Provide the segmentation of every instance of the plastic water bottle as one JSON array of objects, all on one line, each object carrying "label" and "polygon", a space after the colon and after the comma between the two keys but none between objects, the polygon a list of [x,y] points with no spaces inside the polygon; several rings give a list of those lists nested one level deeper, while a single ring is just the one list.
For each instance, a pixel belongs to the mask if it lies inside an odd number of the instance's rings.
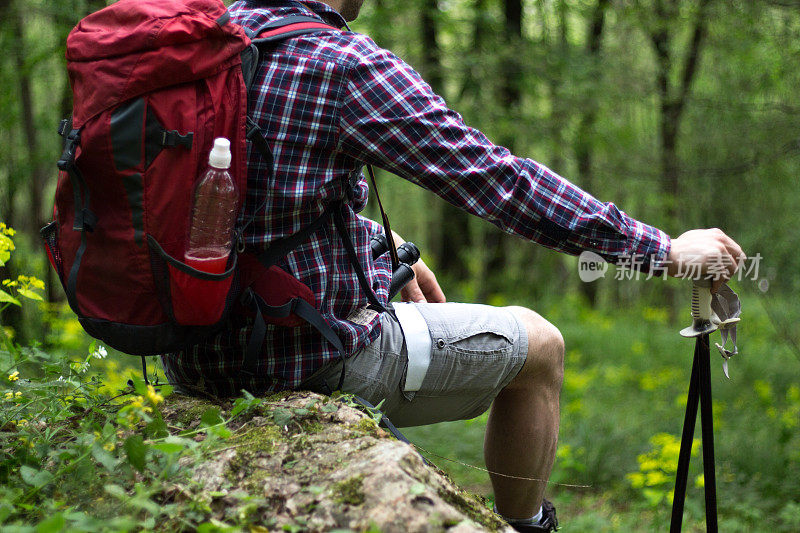
[{"label": "plastic water bottle", "polygon": [[224,272],[232,246],[232,235],[236,217],[238,198],[235,184],[228,170],[231,162],[230,141],[225,138],[216,138],[209,156],[209,167],[196,184],[189,237],[189,245],[185,255],[185,263],[197,270],[216,274]]}]

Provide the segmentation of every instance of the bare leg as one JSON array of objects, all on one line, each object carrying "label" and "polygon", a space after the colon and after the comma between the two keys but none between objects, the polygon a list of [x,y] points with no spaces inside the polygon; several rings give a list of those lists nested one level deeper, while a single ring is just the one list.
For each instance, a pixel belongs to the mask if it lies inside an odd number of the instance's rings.
[{"label": "bare leg", "polygon": [[543,481],[533,482],[491,475],[497,509],[505,518],[518,519],[530,518],[538,512],[555,457],[559,424],[559,397],[563,376],[564,342],[559,330],[535,312],[521,307],[511,307],[511,311],[522,320],[527,329],[529,344],[527,358],[521,371],[496,398],[490,412],[485,437],[484,452],[487,468],[491,471],[514,476],[535,478]]}]

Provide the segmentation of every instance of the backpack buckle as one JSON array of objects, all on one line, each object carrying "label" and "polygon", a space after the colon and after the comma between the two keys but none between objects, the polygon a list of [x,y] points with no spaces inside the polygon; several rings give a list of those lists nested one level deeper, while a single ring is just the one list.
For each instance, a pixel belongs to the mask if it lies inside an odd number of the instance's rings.
[{"label": "backpack buckle", "polygon": [[93,232],[94,229],[97,223],[97,216],[88,208],[84,208],[77,212],[73,226],[74,231],[86,231]]},{"label": "backpack buckle", "polygon": [[74,129],[69,132],[66,138],[64,148],[61,156],[57,163],[58,168],[63,171],[68,171],[74,166],[75,162],[76,150],[80,143],[80,134],[79,130]]},{"label": "backpack buckle", "polygon": [[67,133],[71,128],[70,123],[71,125],[71,118],[65,118],[60,121],[59,126],[57,132],[61,137],[65,137]]},{"label": "backpack buckle", "polygon": [[180,134],[177,130],[162,130],[161,135],[161,146],[168,147],[182,146],[189,150],[191,150],[193,142],[193,132],[189,132],[184,135]]}]

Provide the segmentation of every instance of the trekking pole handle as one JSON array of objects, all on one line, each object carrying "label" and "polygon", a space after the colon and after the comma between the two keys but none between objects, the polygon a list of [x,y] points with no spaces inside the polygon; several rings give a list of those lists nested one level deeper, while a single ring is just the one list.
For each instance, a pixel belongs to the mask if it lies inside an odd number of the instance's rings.
[{"label": "trekking pole handle", "polygon": [[712,282],[708,279],[697,279],[693,281],[692,295],[691,314],[694,319],[706,320],[710,320],[711,316],[711,290]]},{"label": "trekking pole handle", "polygon": [[685,337],[696,337],[710,333],[714,331],[718,328],[718,323],[712,322],[711,295],[712,280],[708,279],[693,279],[692,300],[691,307],[692,325],[681,330],[680,334]]}]

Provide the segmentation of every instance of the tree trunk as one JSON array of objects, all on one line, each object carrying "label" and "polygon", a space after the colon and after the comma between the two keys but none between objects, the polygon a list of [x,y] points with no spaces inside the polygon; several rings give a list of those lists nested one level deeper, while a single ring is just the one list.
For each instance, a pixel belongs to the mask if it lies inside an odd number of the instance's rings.
[{"label": "tree trunk", "polygon": [[[676,65],[671,53],[670,21],[676,20],[678,6],[673,3],[665,4],[660,0],[655,5],[656,24],[650,35],[656,58],[656,79],[659,101],[659,129],[661,180],[662,189],[668,202],[666,208],[667,224],[670,229],[678,228],[686,219],[682,208],[680,170],[678,150],[678,137],[681,120],[688,95],[698,67],[701,49],[707,30],[707,10],[710,0],[700,0],[690,43],[686,49],[677,87],[671,84],[672,70]],[[667,287],[665,297],[673,321],[677,318],[675,307],[676,296],[674,291]]]},{"label": "tree trunk", "polygon": [[[574,148],[581,185],[586,190],[591,193],[594,187],[593,156],[593,136],[598,110],[598,104],[596,96],[592,93],[585,100],[574,143]],[[589,77],[595,80],[600,70],[600,52],[605,21],[605,14],[610,0],[598,0],[593,10],[588,28],[586,46],[586,53],[589,59]],[[597,306],[599,282],[579,284],[581,292],[592,308]]]},{"label": "tree trunk", "polygon": [[[523,8],[521,0],[504,0],[503,7],[505,26],[504,39],[508,54],[501,67],[501,79],[500,100],[503,110],[507,115],[512,116],[517,112],[521,97],[521,65],[518,59],[521,54],[519,48],[522,43],[522,30]],[[491,294],[497,291],[498,280],[505,278],[501,274],[506,270],[507,264],[505,250],[505,243],[512,238],[496,228],[487,225],[483,227],[483,266],[479,270],[477,301],[486,301]],[[513,133],[505,132],[500,139],[500,144],[514,152],[516,143]]]},{"label": "tree trunk", "polygon": [[665,7],[662,1],[658,1],[655,6],[656,26],[651,34],[651,40],[657,60],[656,79],[660,106],[659,131],[662,191],[666,192],[670,202],[667,208],[667,215],[670,225],[683,220],[679,200],[681,191],[680,170],[678,151],[678,137],[681,121],[687,98],[697,71],[701,50],[707,30],[707,10],[710,0],[700,0],[690,43],[686,50],[678,85],[674,87],[670,82],[674,61],[670,52],[671,36],[669,32],[669,22],[675,18],[676,6],[672,5]]},{"label": "tree trunk", "polygon": [[[448,277],[460,280],[465,277],[467,270],[463,260],[464,254],[469,245],[468,216],[465,212],[439,199],[433,199],[433,207],[438,211],[439,221],[431,230],[433,234],[430,240],[435,246],[437,267]],[[439,9],[437,0],[423,0],[423,8],[421,12],[421,35],[423,46],[422,55],[423,73],[426,80],[437,94],[444,95],[444,78],[441,60],[441,51],[438,41],[438,21]]]},{"label": "tree trunk", "polygon": [[30,174],[29,185],[29,194],[31,203],[29,212],[31,216],[29,220],[30,227],[23,228],[33,236],[43,224],[42,213],[42,192],[44,181],[42,166],[39,162],[39,149],[32,93],[30,72],[25,63],[24,51],[25,47],[24,24],[24,15],[20,10],[16,10],[12,24],[16,44],[13,48],[15,65],[18,76],[18,85],[20,101],[20,116],[25,142],[25,155],[28,163],[27,167]]}]

